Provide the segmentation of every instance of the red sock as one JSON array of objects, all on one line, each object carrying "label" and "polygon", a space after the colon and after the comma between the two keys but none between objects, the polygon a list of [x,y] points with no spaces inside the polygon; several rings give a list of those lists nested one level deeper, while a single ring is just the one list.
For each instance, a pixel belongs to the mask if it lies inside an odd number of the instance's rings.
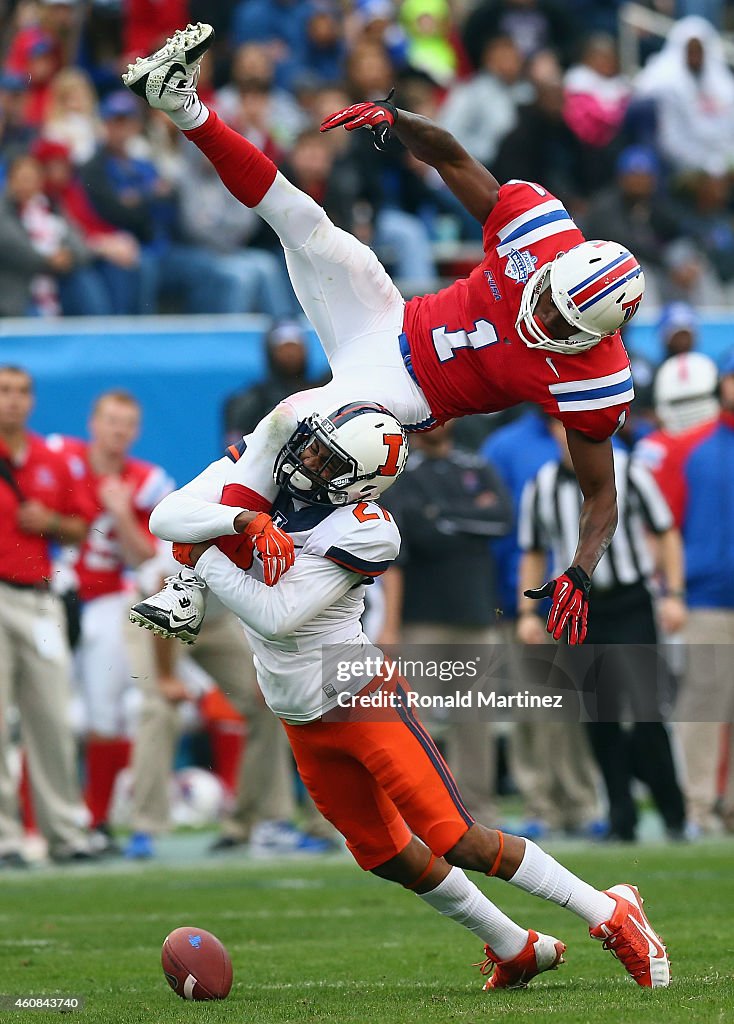
[{"label": "red sock", "polygon": [[20,806],[21,815],[24,827],[27,832],[37,831],[34,811],[26,753],[23,752],[21,762],[21,773],[18,793]]},{"label": "red sock", "polygon": [[244,745],[245,727],[243,722],[222,721],[212,724],[208,729],[212,751],[213,770],[219,777],[227,788],[232,792],[236,790],[240,760]]},{"label": "red sock", "polygon": [[86,742],[86,786],[85,799],[92,818],[92,828],[107,821],[110,801],[115,780],[119,771],[126,767],[130,758],[131,743],[128,739],[120,737],[106,739],[91,739]]},{"label": "red sock", "polygon": [[202,126],[183,133],[206,155],[217,171],[223,183],[240,202],[249,207],[253,207],[261,201],[274,181],[277,170],[276,165],[250,142],[223,122],[213,110]]},{"label": "red sock", "polygon": [[[244,508],[256,512],[269,511],[271,507],[271,502],[251,489],[241,484],[231,483],[224,486],[222,493],[221,504]],[[237,535],[222,537],[217,540],[216,545],[234,564],[243,569],[248,569],[252,565],[253,555],[253,539],[237,533]]]}]

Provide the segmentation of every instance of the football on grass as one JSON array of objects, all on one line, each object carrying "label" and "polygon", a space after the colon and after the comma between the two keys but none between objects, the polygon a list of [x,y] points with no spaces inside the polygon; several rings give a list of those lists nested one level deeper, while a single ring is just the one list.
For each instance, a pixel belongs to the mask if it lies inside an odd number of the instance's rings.
[{"label": "football on grass", "polygon": [[228,952],[219,940],[208,931],[192,927],[180,927],[169,934],[163,944],[161,958],[164,974],[171,988],[183,999],[199,1001],[224,999],[230,991],[232,983],[232,964]]}]

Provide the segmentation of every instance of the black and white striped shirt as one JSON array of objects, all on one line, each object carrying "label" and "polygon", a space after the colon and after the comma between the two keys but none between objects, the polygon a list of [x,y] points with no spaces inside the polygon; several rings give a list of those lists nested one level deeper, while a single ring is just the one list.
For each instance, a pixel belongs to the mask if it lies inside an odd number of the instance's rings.
[{"label": "black and white striped shirt", "polygon": [[[654,571],[654,562],[646,534],[646,528],[658,535],[673,527],[673,518],[667,503],[651,474],[639,461],[631,458],[623,451],[614,449],[614,463],[619,513],[618,525],[610,546],[598,564],[593,576],[594,589],[601,591],[649,580]],[[545,464],[524,489],[521,502],[518,534],[519,546],[524,551],[551,551],[554,576],[560,575],[572,561],[578,542],[580,512],[583,498],[576,478],[572,471],[556,460]]]}]

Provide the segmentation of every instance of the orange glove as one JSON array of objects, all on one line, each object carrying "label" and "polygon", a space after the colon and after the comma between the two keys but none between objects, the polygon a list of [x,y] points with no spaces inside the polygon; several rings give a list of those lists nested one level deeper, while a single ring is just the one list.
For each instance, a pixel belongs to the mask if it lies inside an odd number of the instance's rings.
[{"label": "orange glove", "polygon": [[245,529],[244,535],[254,541],[255,548],[262,561],[264,573],[264,581],[267,586],[274,586],[283,574],[295,563],[295,551],[292,538],[272,522],[272,518],[267,513],[259,513],[256,517]]},{"label": "orange glove", "polygon": [[174,543],[172,549],[173,558],[181,564],[190,568],[194,568],[194,563],[191,558],[191,551],[194,544],[188,543]]}]

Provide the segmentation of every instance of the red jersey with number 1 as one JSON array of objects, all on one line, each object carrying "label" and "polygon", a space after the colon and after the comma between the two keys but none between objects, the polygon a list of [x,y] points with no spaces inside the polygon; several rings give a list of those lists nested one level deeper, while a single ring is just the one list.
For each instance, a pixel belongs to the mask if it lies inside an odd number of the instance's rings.
[{"label": "red jersey with number 1", "polygon": [[[77,578],[80,597],[86,600],[121,591],[125,585],[124,574],[127,568],[123,556],[112,515],[106,511],[100,499],[99,488],[106,478],[95,473],[89,461],[89,443],[79,439],[54,435],[49,440],[49,446],[62,454],[73,476],[87,493],[88,500],[96,510],[96,516],[80,549],[73,567]],[[174,488],[172,482],[163,469],[138,459],[128,457],[119,476],[122,481],[131,487],[133,511],[140,528],[147,532],[151,510]]]},{"label": "red jersey with number 1", "polygon": [[629,360],[619,333],[578,354],[562,354],[527,347],[515,329],[524,287],[534,271],[585,240],[559,199],[533,183],[514,181],[503,185],[483,231],[484,260],[465,278],[436,293],[414,298],[405,305],[404,330],[410,349],[413,369],[438,424],[467,414],[494,412],[525,402],[534,403],[569,427],[599,441],[611,436],[623,422],[634,394]]}]

